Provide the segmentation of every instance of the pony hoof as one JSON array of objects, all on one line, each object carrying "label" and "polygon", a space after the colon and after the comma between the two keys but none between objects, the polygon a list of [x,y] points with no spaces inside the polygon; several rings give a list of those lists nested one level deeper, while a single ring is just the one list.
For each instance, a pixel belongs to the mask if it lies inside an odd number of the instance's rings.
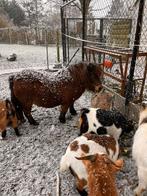
[{"label": "pony hoof", "polygon": [[21,119],[21,123],[25,123],[26,121],[26,119]]},{"label": "pony hoof", "polygon": [[23,135],[21,134],[17,134],[17,137],[21,137]]},{"label": "pony hoof", "polygon": [[36,126],[40,124],[36,121],[32,122],[30,122],[31,125],[35,125]]},{"label": "pony hoof", "polygon": [[59,118],[59,119],[61,123],[65,123],[66,122],[65,118]]},{"label": "pony hoof", "polygon": [[71,113],[70,111],[71,115],[77,115],[77,112],[76,111],[72,111]]}]

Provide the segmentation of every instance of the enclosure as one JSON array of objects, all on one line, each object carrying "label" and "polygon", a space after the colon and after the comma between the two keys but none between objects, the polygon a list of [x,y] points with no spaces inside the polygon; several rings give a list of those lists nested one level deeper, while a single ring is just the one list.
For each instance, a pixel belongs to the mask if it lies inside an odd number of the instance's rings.
[{"label": "enclosure", "polygon": [[[0,28],[0,91],[0,99],[10,98],[10,92],[8,80],[9,76],[24,69],[47,70],[51,71],[54,70],[54,66],[60,64],[63,69],[81,60],[98,63],[104,69],[104,84],[107,89],[114,93],[120,95],[130,102],[139,103],[146,101],[147,95],[147,83],[146,79],[147,63],[147,1],[142,0],[65,0],[60,4],[61,20],[61,29],[54,26],[40,26],[36,28],[27,26]],[[61,124],[58,119],[60,111],[60,107],[50,108],[45,108],[33,106],[32,111],[33,116],[40,124],[37,126],[30,125],[27,121],[19,127],[20,132],[22,136],[17,138],[11,128],[8,128],[8,134],[6,140],[0,141],[0,196],[57,196],[57,181],[56,172],[59,171],[59,165],[61,157],[64,154],[69,143],[79,135],[79,129],[77,125],[81,108],[86,107],[90,107],[91,101],[92,93],[86,91],[75,103],[75,108],[78,114],[77,116],[73,116],[67,111],[67,123]],[[125,135],[119,140],[119,144],[124,150],[120,155],[125,161],[123,169],[118,174],[116,178],[116,182],[120,196],[134,196],[134,188],[138,185],[137,169],[132,158],[132,142],[137,125],[135,122],[135,129],[130,133]],[[77,196],[79,195],[75,187],[75,182],[73,176],[68,172],[60,175],[60,188],[61,196]],[[13,62],[8,61],[7,58],[11,53],[17,53],[17,60]],[[125,102],[121,105],[125,108]],[[146,191],[144,195],[147,195]]]}]

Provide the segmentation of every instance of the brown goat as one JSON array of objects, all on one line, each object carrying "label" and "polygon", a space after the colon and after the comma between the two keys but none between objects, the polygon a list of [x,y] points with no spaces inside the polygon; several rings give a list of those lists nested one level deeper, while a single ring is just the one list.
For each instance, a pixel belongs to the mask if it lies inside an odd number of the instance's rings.
[{"label": "brown goat", "polygon": [[2,138],[3,140],[6,136],[6,129],[7,127],[11,127],[14,128],[15,132],[17,136],[20,136],[20,134],[18,130],[18,119],[16,115],[16,113],[14,107],[11,102],[7,99],[4,101],[5,100],[0,100],[0,130]]},{"label": "brown goat", "polygon": [[42,72],[38,72],[31,70],[26,70],[22,72],[10,77],[9,82],[10,80],[11,97],[12,101],[16,108],[21,121],[23,118],[23,111],[27,118],[30,123],[36,125],[38,124],[33,118],[31,114],[31,109],[33,104],[43,107],[49,108],[61,105],[61,110],[59,118],[60,122],[65,123],[65,116],[69,107],[71,114],[75,115],[76,113],[74,108],[74,104],[75,100],[79,98],[83,94],[86,89],[93,91],[98,90],[98,91],[102,89],[101,82],[101,78],[103,74],[101,67],[96,64],[90,63],[86,63],[80,62],[82,63],[75,64],[61,70],[55,73]]},{"label": "brown goat", "polygon": [[123,164],[123,160],[118,159],[115,163],[111,161],[108,157],[108,155],[102,154],[93,154],[95,155],[91,155],[84,157],[76,158],[83,161],[84,164],[88,173],[88,183],[87,181],[88,187],[88,195],[91,196],[118,196],[117,187],[116,189],[115,180],[115,176],[116,172],[120,170],[122,168]]}]

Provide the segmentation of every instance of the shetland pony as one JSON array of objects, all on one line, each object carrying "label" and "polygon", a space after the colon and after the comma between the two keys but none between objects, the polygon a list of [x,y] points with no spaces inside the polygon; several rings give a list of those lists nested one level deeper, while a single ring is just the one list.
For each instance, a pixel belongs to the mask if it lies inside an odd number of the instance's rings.
[{"label": "shetland pony", "polygon": [[68,109],[69,108],[71,114],[74,115],[76,114],[76,110],[74,108],[74,102],[83,94],[86,89],[93,91],[100,91],[102,87],[101,83],[101,79],[103,74],[101,67],[93,63],[88,63],[82,62],[68,67],[61,70],[55,73],[41,72],[30,70],[26,70],[14,75],[9,78],[11,94],[11,99],[17,111],[19,117],[22,122],[24,118],[23,115],[23,111],[30,124],[39,125],[34,119],[31,114],[31,109],[33,104],[43,107],[50,108],[61,105],[61,110],[59,118],[60,122],[65,123],[65,116]]},{"label": "shetland pony", "polygon": [[137,187],[134,191],[134,192],[136,196],[140,196],[143,191],[146,190],[147,190],[147,107],[144,105],[143,105],[140,112],[139,123],[138,129],[137,130],[134,136],[133,144],[132,149],[132,155],[134,160],[135,160],[137,168],[138,175],[139,181],[139,183]]}]

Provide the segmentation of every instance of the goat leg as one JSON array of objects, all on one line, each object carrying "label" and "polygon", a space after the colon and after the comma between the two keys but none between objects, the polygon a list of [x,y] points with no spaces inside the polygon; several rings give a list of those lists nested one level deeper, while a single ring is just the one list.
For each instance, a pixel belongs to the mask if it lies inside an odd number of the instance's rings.
[{"label": "goat leg", "polygon": [[4,139],[6,136],[6,130],[4,130],[1,134],[2,139]]}]

